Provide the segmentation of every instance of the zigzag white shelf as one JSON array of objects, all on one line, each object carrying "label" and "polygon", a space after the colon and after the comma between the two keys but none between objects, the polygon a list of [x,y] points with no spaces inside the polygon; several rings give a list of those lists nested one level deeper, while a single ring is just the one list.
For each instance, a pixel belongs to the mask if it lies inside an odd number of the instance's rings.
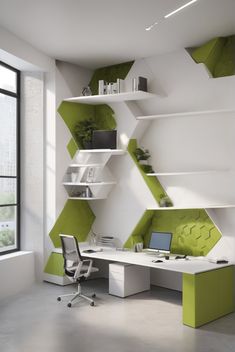
[{"label": "zigzag white shelf", "polygon": [[69,199],[86,200],[106,199],[112,188],[116,183],[106,164],[112,156],[124,155],[125,151],[118,149],[114,150],[108,149],[101,149],[97,150],[94,149],[90,150],[78,150],[75,155],[72,162],[69,166],[63,180],[63,184],[68,194]]},{"label": "zigzag white shelf", "polygon": [[74,97],[66,99],[63,101],[78,103],[83,103],[95,105],[99,104],[110,103],[120,102],[127,101],[131,101],[147,99],[151,98],[156,97],[156,95],[152,93],[141,91],[137,91],[133,92],[126,92],[114,94],[99,95],[85,96]]},{"label": "zigzag white shelf", "polygon": [[200,116],[218,114],[230,113],[234,113],[235,115],[235,110],[231,110],[227,109],[223,110],[211,110],[199,111],[183,112],[164,114],[149,115],[143,116],[139,116],[135,118],[138,120],[151,120],[163,118],[174,117],[194,116]]}]

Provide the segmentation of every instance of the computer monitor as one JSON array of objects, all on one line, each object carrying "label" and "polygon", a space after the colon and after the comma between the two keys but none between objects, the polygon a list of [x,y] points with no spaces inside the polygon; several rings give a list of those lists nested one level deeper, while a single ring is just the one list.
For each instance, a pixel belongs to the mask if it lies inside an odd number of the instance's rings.
[{"label": "computer monitor", "polygon": [[152,232],[150,240],[148,249],[152,251],[155,251],[161,253],[170,253],[171,243],[172,237],[172,233],[166,232]]}]

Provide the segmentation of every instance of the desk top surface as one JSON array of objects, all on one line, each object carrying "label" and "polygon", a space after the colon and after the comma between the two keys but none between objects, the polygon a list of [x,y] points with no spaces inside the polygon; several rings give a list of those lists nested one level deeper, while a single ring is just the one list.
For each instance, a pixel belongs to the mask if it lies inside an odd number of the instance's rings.
[{"label": "desk top surface", "polygon": [[[209,262],[207,258],[204,259],[195,257],[189,257],[189,259],[173,259],[166,260],[162,258],[157,257],[155,254],[143,252],[137,253],[129,251],[120,251],[115,249],[107,248],[102,248],[102,251],[91,253],[83,253],[83,250],[88,249],[98,250],[101,247],[93,247],[86,244],[79,244],[80,250],[82,255],[87,258],[105,260],[123,263],[138,265],[152,268],[165,270],[191,274],[196,274],[208,271],[214,270],[233,265],[233,263],[223,264],[217,264]],[[54,252],[61,253],[61,249],[54,249]],[[158,259],[163,261],[159,263],[154,263],[153,260],[158,260]]]}]

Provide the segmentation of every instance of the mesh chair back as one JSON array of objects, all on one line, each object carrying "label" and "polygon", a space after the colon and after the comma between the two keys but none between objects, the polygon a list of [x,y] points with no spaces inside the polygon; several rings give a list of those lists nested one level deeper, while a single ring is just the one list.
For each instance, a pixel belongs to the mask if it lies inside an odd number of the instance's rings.
[{"label": "mesh chair back", "polygon": [[64,265],[65,273],[69,276],[74,273],[74,268],[73,270],[71,269],[78,265],[78,263],[83,260],[82,259],[79,249],[76,237],[67,235],[62,235],[61,233],[60,237],[62,246],[62,252],[64,260]]}]

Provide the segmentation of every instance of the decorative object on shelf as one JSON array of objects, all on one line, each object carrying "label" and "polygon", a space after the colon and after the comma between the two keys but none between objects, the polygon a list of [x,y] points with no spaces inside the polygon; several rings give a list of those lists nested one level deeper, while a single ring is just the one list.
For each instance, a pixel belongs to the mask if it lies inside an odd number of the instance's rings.
[{"label": "decorative object on shelf", "polygon": [[121,92],[123,89],[124,84],[123,83],[124,81],[120,79],[117,79],[117,82],[107,82],[103,80],[99,80],[98,83],[98,95],[112,94],[116,94]]},{"label": "decorative object on shelf", "polygon": [[92,134],[92,145],[94,149],[116,149],[117,147],[117,131],[115,130],[94,130]]},{"label": "decorative object on shelf", "polygon": [[89,86],[85,87],[84,87],[82,91],[82,96],[91,96],[92,94],[92,92]]},{"label": "decorative object on shelf", "polygon": [[147,92],[147,78],[141,77],[136,77],[138,78],[133,78],[132,81],[132,89],[133,93],[135,91],[143,91]]},{"label": "decorative object on shelf", "polygon": [[90,118],[91,119],[83,120],[79,121],[76,125],[74,131],[75,135],[79,142],[79,143],[83,143],[82,144],[85,149],[92,149],[92,137],[93,131],[99,129],[95,120]]},{"label": "decorative object on shelf", "polygon": [[172,207],[173,205],[169,197],[163,194],[161,196],[160,194],[160,199],[159,203],[160,207]]},{"label": "decorative object on shelf", "polygon": [[152,173],[154,172],[151,165],[149,165],[148,161],[151,156],[149,152],[149,150],[142,148],[136,148],[134,152],[134,154],[143,171],[146,173]]}]

